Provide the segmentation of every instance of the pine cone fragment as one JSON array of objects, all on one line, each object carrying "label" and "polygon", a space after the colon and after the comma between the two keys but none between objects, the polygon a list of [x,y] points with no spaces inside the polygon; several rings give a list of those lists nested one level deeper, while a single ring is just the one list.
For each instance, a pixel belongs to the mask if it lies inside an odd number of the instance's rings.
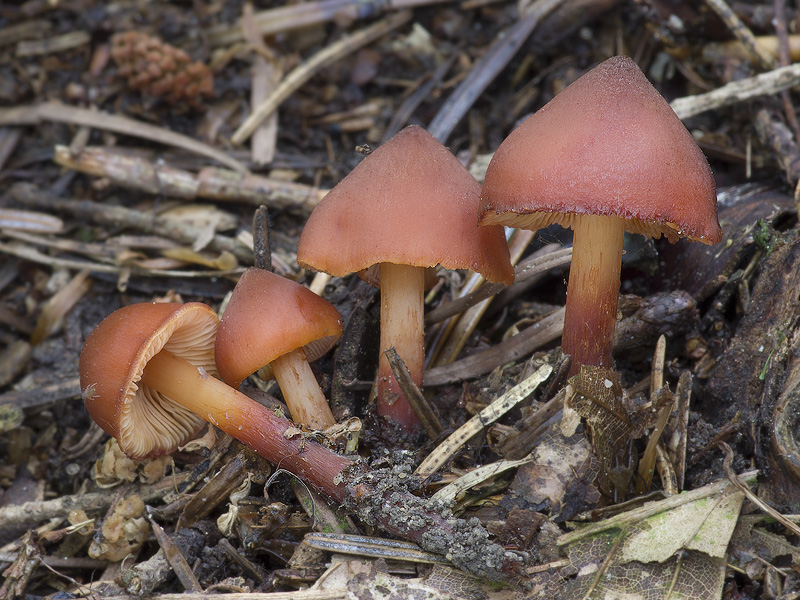
[{"label": "pine cone fragment", "polygon": [[213,75],[207,66],[201,62],[192,62],[187,53],[152,36],[136,31],[115,34],[112,38],[111,54],[118,67],[118,76],[126,78],[129,86],[153,97],[162,98],[172,105],[183,103],[194,109],[203,107],[202,99],[213,95]]}]

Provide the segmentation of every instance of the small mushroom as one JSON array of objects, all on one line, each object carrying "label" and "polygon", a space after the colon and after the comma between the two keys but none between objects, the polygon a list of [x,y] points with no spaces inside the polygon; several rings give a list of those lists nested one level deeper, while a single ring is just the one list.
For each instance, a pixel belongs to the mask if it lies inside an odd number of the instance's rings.
[{"label": "small mushroom", "polygon": [[482,225],[503,225],[535,230],[556,223],[574,230],[573,253],[568,285],[562,351],[572,356],[572,375],[584,364],[611,367],[612,340],[617,313],[623,238],[625,230],[657,238],[663,235],[673,244],[681,236],[710,245],[721,241],[721,230],[718,222],[714,180],[706,158],[672,109],[630,58],[619,56],[607,60],[575,81],[517,128],[502,143],[488,166],[482,191]]},{"label": "small mushroom", "polygon": [[216,361],[222,380],[237,389],[245,377],[267,365],[278,382],[294,421],[318,431],[336,424],[329,406],[308,363],[325,353],[341,335],[342,329],[339,313],[330,303],[301,285],[277,274],[259,268],[250,268],[242,275],[223,314],[215,345]]},{"label": "small mushroom", "polygon": [[121,308],[104,319],[87,338],[80,356],[80,381],[85,404],[92,418],[108,433],[116,438],[125,454],[136,460],[170,453],[196,436],[207,421],[244,443],[267,459],[284,467],[340,502],[345,497],[339,474],[354,462],[312,441],[300,440],[286,433],[294,427],[291,422],[215,378],[214,344],[219,322],[215,312],[203,303],[140,303]]},{"label": "small mushroom", "polygon": [[409,126],[370,154],[317,205],[302,232],[298,249],[298,262],[302,266],[338,276],[365,270],[375,265],[380,265],[381,313],[381,349],[377,382],[377,412],[409,432],[418,428],[419,422],[395,380],[384,351],[393,346],[407,366],[414,382],[421,386],[424,366],[423,292],[426,269],[440,264],[449,269],[470,268],[493,282],[513,283],[514,273],[502,227],[477,228],[480,186],[461,163],[437,140],[421,127]]}]

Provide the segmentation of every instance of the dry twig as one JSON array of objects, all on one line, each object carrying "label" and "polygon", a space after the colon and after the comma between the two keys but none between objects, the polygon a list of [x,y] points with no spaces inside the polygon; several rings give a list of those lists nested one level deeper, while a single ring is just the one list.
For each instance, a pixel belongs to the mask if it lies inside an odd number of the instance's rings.
[{"label": "dry twig", "polygon": [[505,67],[545,16],[546,16],[565,0],[537,0],[528,7],[523,16],[498,38],[489,50],[475,66],[456,90],[448,99],[429,125],[428,129],[432,135],[444,143],[449,137],[453,130],[477,99]]},{"label": "dry twig", "polygon": [[402,11],[356,33],[350,35],[326,47],[288,74],[276,87],[272,92],[251,114],[237,130],[231,138],[232,143],[241,144],[251,136],[258,126],[278,108],[280,104],[318,72],[322,69],[360,48],[374,41],[409,21],[413,15],[410,11]]},{"label": "dry twig", "polygon": [[110,131],[120,134],[140,138],[186,150],[212,159],[238,172],[246,172],[247,168],[241,163],[220,150],[184,135],[143,122],[126,117],[66,105],[52,101],[33,106],[20,106],[8,108],[0,108],[0,125],[36,125],[44,121],[61,122]]},{"label": "dry twig", "polygon": [[235,202],[251,204],[257,206],[265,204],[274,209],[299,209],[308,214],[319,202],[328,191],[312,186],[214,167],[206,167],[195,173],[169,166],[157,164],[151,160],[115,149],[100,147],[85,147],[75,154],[68,146],[58,145],[55,149],[54,160],[57,164],[88,174],[109,179],[113,184],[151,194],[184,199],[206,198],[224,202]]},{"label": "dry twig", "polygon": [[559,338],[563,330],[564,309],[560,308],[531,325],[521,332],[489,349],[459,360],[448,365],[427,370],[424,374],[423,382],[425,386],[441,385],[478,377],[491,371],[498,366],[516,361],[527,355],[546,344]]},{"label": "dry twig", "polygon": [[683,120],[700,113],[743,102],[761,96],[768,96],[800,84],[800,64],[796,63],[789,66],[780,68],[748,78],[732,82],[707,93],[680,98],[671,102],[671,106],[679,118]]}]

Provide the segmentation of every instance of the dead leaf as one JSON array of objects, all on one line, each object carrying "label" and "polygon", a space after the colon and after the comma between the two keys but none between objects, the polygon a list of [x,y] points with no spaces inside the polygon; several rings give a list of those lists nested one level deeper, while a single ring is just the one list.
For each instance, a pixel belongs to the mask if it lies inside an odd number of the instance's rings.
[{"label": "dead leaf", "polygon": [[562,598],[593,598],[708,599],[721,597],[726,565],[726,550],[738,519],[744,494],[725,479],[708,486],[660,501],[650,503],[562,536],[557,543],[567,547],[568,557],[578,572],[576,578],[565,586],[566,593]]},{"label": "dead leaf", "polygon": [[[549,506],[551,519],[562,515],[562,510],[567,505],[572,507],[567,518],[592,505],[599,499],[599,493],[592,483],[597,476],[598,463],[585,436],[579,433],[568,438],[563,437],[559,432],[553,432],[545,437],[532,454],[533,462],[520,467],[511,488],[514,492],[535,506]],[[568,494],[567,490],[572,490],[576,494]]]},{"label": "dead leaf", "polygon": [[610,496],[615,489],[623,498],[627,492],[628,484],[633,472],[627,465],[624,454],[630,440],[640,438],[655,416],[659,407],[648,405],[643,409],[634,406],[620,384],[619,375],[610,369],[583,365],[579,374],[570,379],[566,402],[566,406],[572,409],[585,420],[594,451],[600,462],[598,477],[598,483],[602,492]]}]

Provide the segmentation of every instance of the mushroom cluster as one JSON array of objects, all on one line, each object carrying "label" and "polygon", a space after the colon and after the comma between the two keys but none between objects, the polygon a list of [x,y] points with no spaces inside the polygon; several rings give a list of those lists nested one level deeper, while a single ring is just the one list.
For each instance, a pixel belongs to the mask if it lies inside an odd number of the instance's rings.
[{"label": "mushroom cluster", "polygon": [[[623,234],[628,231],[675,241],[681,236],[711,245],[721,240],[713,177],[705,157],[670,107],[629,57],[613,57],[578,79],[511,133],[494,154],[482,188],[452,153],[421,127],[409,126],[366,158],[323,199],[311,215],[298,243],[298,264],[340,277],[355,271],[381,288],[381,351],[376,382],[377,413],[410,434],[420,425],[389,367],[384,350],[394,347],[419,386],[424,368],[423,297],[427,272],[434,267],[475,270],[491,282],[513,283],[514,276],[503,226],[537,229],[555,223],[575,229],[562,347],[573,358],[573,375],[582,364],[611,367],[611,342],[617,313]],[[111,313],[87,338],[80,360],[81,386],[88,411],[132,459],[166,454],[191,440],[208,421],[337,499],[344,498],[340,473],[353,462],[318,444],[293,438],[298,427],[236,390],[244,378],[267,365],[278,381],[295,423],[318,430],[334,425],[334,417],[307,361],[330,349],[343,331],[337,309],[304,287],[268,271],[255,268],[243,273],[220,325],[215,311],[203,304],[135,304]]]},{"label": "mushroom cluster", "polygon": [[[107,316],[87,338],[80,359],[81,386],[88,411],[104,430],[118,439],[121,449],[133,459],[167,455],[196,436],[207,421],[336,498],[342,496],[339,473],[352,462],[316,444],[296,440],[297,426],[320,430],[335,425],[334,417],[308,363],[330,349],[342,333],[340,317],[334,306],[301,285],[261,268],[252,268],[241,275],[221,322],[214,311],[204,304],[145,303],[127,306]],[[477,227],[480,186],[458,160],[426,131],[410,126],[361,163],[315,210],[300,242],[299,263],[340,275],[380,265],[375,279],[383,292],[383,339],[386,347],[394,346],[409,366],[416,382],[421,384],[423,364],[422,298],[426,270],[439,264],[449,268],[472,268],[493,281],[511,282],[514,275],[502,226]],[[237,391],[243,379],[258,369],[267,370],[278,380],[294,424]],[[385,361],[380,366],[378,412],[412,432],[419,423],[398,388]]]},{"label": "mushroom cluster", "polygon": [[301,439],[290,433],[298,430],[290,421],[218,379],[214,355],[214,347],[219,321],[215,312],[206,304],[191,302],[186,304],[168,303],[138,303],[118,309],[102,321],[87,338],[80,356],[80,380],[85,404],[92,418],[108,433],[117,439],[122,450],[131,458],[141,459],[170,453],[194,438],[208,421],[245,444],[269,460],[284,467],[339,501],[345,497],[339,474],[354,462],[318,444]]}]

